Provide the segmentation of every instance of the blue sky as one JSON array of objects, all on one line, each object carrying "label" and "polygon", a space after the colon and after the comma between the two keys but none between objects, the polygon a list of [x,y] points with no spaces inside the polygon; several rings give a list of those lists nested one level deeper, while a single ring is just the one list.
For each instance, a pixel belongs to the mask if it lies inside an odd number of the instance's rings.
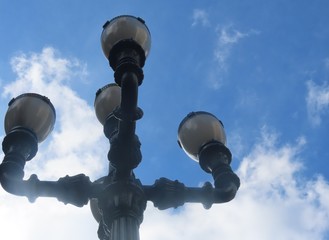
[{"label": "blue sky", "polygon": [[[141,239],[185,239],[196,240],[206,237],[210,240],[225,239],[255,239],[322,240],[329,239],[329,171],[327,166],[329,157],[327,138],[329,131],[329,29],[328,1],[262,1],[258,0],[244,1],[77,1],[50,0],[34,1],[0,0],[0,116],[3,120],[10,98],[25,92],[37,92],[50,98],[57,110],[57,121],[53,133],[39,148],[37,157],[26,165],[26,178],[36,172],[41,180],[55,180],[66,175],[85,173],[95,180],[106,174],[108,144],[94,113],[93,103],[96,90],[113,81],[113,73],[101,51],[100,38],[103,23],[117,15],[129,14],[143,18],[151,31],[152,41],[151,51],[144,68],[145,79],[139,90],[139,105],[144,111],[144,116],[137,124],[137,132],[142,142],[143,161],[135,172],[144,184],[151,184],[160,177],[180,180],[189,186],[198,186],[207,181],[211,181],[211,177],[202,171],[196,162],[191,161],[177,145],[177,129],[180,122],[189,111],[210,111],[223,121],[233,158],[232,166],[241,179],[241,188],[232,202],[204,210],[200,204],[186,204],[177,211],[159,211],[149,203],[141,229]],[[39,199],[32,205],[26,199],[12,196],[0,188],[0,238],[8,240],[71,239],[97,239],[97,225],[92,217],[88,206],[81,208],[66,206],[55,199]],[[4,138],[5,132],[0,129],[0,136]]]}]

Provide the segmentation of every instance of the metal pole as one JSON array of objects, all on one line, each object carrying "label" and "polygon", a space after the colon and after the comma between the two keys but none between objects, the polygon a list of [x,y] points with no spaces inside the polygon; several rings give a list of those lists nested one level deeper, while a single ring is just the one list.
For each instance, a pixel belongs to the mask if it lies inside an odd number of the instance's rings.
[{"label": "metal pole", "polygon": [[110,183],[104,190],[98,199],[98,205],[101,210],[102,219],[101,224],[101,229],[104,229],[109,240],[139,240],[139,227],[143,220],[143,214],[146,207],[146,198],[140,181],[132,177],[129,181],[120,180]]},{"label": "metal pole", "polygon": [[142,158],[140,150],[140,142],[135,132],[136,122],[142,115],[142,111],[137,107],[139,79],[135,70],[142,71],[138,66],[131,67],[131,63],[128,58],[120,67],[121,74],[118,74],[116,80],[120,83],[121,89],[121,103],[120,107],[114,114],[117,119],[119,119],[118,132],[109,139],[111,145],[108,157],[110,164],[110,171],[105,184],[108,184],[98,199],[98,205],[102,212],[102,225],[101,229],[105,229],[108,240],[139,240],[139,227],[143,219],[143,214],[146,207],[146,199],[142,185],[134,176],[133,169],[137,167]]}]

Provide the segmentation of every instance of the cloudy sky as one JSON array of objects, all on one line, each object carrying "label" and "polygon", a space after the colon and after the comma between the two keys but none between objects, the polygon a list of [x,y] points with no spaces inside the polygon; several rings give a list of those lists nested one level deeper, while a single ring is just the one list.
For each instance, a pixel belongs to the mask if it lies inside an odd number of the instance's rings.
[{"label": "cloudy sky", "polygon": [[[327,138],[329,134],[329,4],[328,0],[308,1],[263,1],[259,0],[241,1],[136,1],[32,0],[28,1],[0,0],[0,116],[3,120],[10,98],[26,92],[34,92],[48,96],[56,108],[57,118],[55,129],[45,142],[40,145],[38,155],[26,165],[25,179],[35,172],[43,180],[55,180],[66,175],[85,173],[94,181],[107,174],[109,145],[94,114],[93,103],[96,89],[113,82],[113,73],[101,51],[100,36],[104,22],[123,13],[143,17],[152,34],[152,48],[144,68],[145,80],[140,88],[139,105],[144,111],[144,116],[137,124],[137,132],[142,143],[143,160],[135,173],[144,184],[152,184],[160,176],[180,180],[188,186],[199,186],[212,179],[195,162],[191,161],[177,145],[177,129],[180,122],[190,111],[206,110],[213,113],[224,122],[229,147],[233,154],[232,167],[241,179],[241,187],[235,199],[230,203],[214,206],[209,210],[204,210],[201,204],[187,204],[176,210],[159,211],[149,203],[140,231],[142,240],[174,240],[178,239],[277,240],[329,240],[329,154]],[[97,225],[90,212],[89,206],[79,208],[59,202],[55,199],[39,199],[31,205],[26,198],[13,196],[0,189],[0,240],[47,240],[97,239]],[[0,129],[1,140],[5,135],[4,131]]]}]

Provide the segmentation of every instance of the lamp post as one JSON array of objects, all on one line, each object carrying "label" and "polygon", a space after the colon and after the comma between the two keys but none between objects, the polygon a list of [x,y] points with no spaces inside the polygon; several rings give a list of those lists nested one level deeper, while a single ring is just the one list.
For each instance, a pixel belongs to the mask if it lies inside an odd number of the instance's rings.
[{"label": "lamp post", "polygon": [[199,111],[188,114],[179,125],[178,132],[178,144],[191,158],[199,163],[202,169],[213,176],[214,182],[214,187],[207,181],[203,187],[186,187],[183,183],[163,178],[157,179],[153,185],[143,185],[140,180],[135,177],[133,170],[138,166],[142,159],[140,148],[140,142],[135,132],[136,121],[143,117],[143,112],[138,106],[138,89],[143,80],[143,67],[150,50],[151,43],[150,32],[142,19],[124,15],[113,19],[104,25],[101,37],[102,49],[111,66],[114,71],[115,83],[111,83],[97,91],[94,105],[97,118],[104,127],[104,133],[110,143],[110,149],[108,153],[109,167],[109,174],[92,183],[84,174],[63,177],[56,181],[40,181],[34,173],[28,180],[24,180],[24,167],[27,161],[31,160],[37,153],[39,143],[47,137],[53,128],[56,116],[54,107],[48,98],[35,93],[29,93],[23,94],[11,100],[5,118],[5,129],[6,135],[2,144],[3,151],[5,155],[0,167],[0,181],[2,186],[7,192],[20,196],[25,196],[32,202],[38,197],[55,197],[60,201],[82,207],[90,201],[92,213],[99,224],[98,237],[102,240],[139,240],[139,227],[142,222],[147,201],[152,201],[155,207],[162,209],[181,206],[185,203],[202,203],[207,210],[214,203],[223,203],[232,200],[235,196],[240,184],[239,178],[233,172],[230,166],[232,155],[226,146],[226,138],[222,122],[210,113]]}]

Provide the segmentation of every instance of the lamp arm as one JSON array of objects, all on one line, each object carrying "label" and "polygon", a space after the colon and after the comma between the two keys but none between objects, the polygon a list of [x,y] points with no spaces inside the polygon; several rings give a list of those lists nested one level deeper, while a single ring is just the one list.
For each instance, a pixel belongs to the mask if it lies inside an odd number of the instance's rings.
[{"label": "lamp arm", "polygon": [[27,180],[23,180],[23,174],[24,176],[23,168],[13,161],[8,161],[6,155],[3,162],[0,166],[0,182],[3,189],[9,193],[19,196],[26,196],[30,202],[34,202],[37,197],[56,197],[57,199],[65,204],[70,204],[81,207],[87,204],[90,198],[96,197],[98,193],[102,191],[103,186],[101,184],[93,183],[89,180],[89,177],[83,174],[79,174],[74,176],[66,176],[56,181],[40,181],[35,173]]},{"label": "lamp arm", "polygon": [[149,186],[142,186],[145,193],[147,200],[152,201],[155,207],[161,210],[173,207],[176,208],[188,202],[193,203],[202,203],[205,209],[209,209],[213,203],[224,203],[232,200],[235,196],[240,185],[239,179],[233,172],[228,175],[228,172],[224,179],[223,177],[221,180],[225,180],[220,184],[216,184],[214,188],[210,182],[206,182],[203,187],[187,187],[182,183],[176,180],[174,181],[165,178],[161,178],[157,180],[153,185]]},{"label": "lamp arm", "polygon": [[4,139],[2,146],[5,155],[3,161],[0,165],[0,182],[4,190],[12,194],[20,196],[26,196],[32,203],[38,197],[55,197],[66,204],[69,203],[76,206],[81,207],[86,204],[90,198],[97,196],[98,193],[102,191],[102,186],[97,183],[91,183],[88,177],[83,174],[79,174],[75,176],[68,176],[61,178],[57,181],[40,181],[35,173],[27,180],[23,180],[24,174],[24,167],[27,161],[31,160],[36,155],[38,148],[36,135],[29,129],[21,127],[18,127],[9,132]]}]

